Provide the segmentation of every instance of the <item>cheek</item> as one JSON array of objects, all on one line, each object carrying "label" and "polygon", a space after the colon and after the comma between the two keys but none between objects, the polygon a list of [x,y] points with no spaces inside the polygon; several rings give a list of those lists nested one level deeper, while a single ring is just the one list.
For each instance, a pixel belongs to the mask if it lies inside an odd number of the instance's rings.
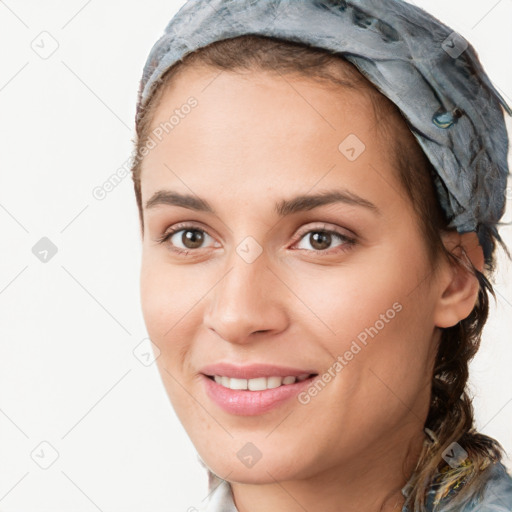
[{"label": "cheek", "polygon": [[319,339],[333,339],[335,344],[339,340],[341,349],[346,340],[359,337],[362,341],[373,334],[382,339],[386,333],[410,330],[428,324],[428,297],[421,293],[411,293],[418,278],[416,270],[406,272],[399,263],[383,262],[376,259],[373,265],[355,264],[351,266],[325,269],[320,267],[315,270],[302,271],[298,268],[292,281],[294,294],[300,301],[295,300],[296,305],[290,309],[298,314],[297,322],[304,324],[319,334]]},{"label": "cheek", "polygon": [[207,275],[207,270],[203,272],[193,266],[170,264],[164,256],[148,251],[143,253],[140,286],[142,311],[149,337],[158,347],[161,353],[159,360],[169,371],[187,374],[185,367],[188,360],[186,356],[191,349],[202,323],[203,308],[205,296],[215,281],[209,284],[216,275]]},{"label": "cheek", "polygon": [[311,275],[296,282],[295,292],[310,308],[299,322],[311,333],[316,333],[315,339],[322,352],[330,355],[329,360],[341,357],[341,367],[337,366],[341,379],[334,379],[337,395],[347,402],[353,402],[354,408],[359,403],[373,403],[375,413],[392,403],[399,409],[404,407],[400,399],[412,407],[418,394],[429,388],[433,349],[433,300],[425,284],[417,286],[421,269],[401,262],[390,259],[382,265],[348,269],[344,268],[324,274]]},{"label": "cheek", "polygon": [[186,313],[201,297],[201,287],[196,284],[200,282],[197,269],[191,272],[190,267],[171,264],[166,260],[165,253],[146,247],[143,251],[140,282],[142,311],[149,327],[160,337],[166,333],[178,319]]},{"label": "cheek", "polygon": [[175,337],[175,332],[181,328],[179,318],[185,316],[190,299],[190,290],[185,285],[178,269],[163,264],[150,255],[143,254],[140,286],[142,311],[148,333],[151,339],[159,348],[163,356],[174,346],[165,341]]},{"label": "cheek", "polygon": [[163,273],[158,266],[148,261],[148,258],[143,257],[141,277],[141,302],[143,314],[149,334],[153,340],[157,344],[165,331],[170,328],[168,316],[170,310],[172,312],[172,299],[173,295],[170,291],[171,282],[168,273]]}]

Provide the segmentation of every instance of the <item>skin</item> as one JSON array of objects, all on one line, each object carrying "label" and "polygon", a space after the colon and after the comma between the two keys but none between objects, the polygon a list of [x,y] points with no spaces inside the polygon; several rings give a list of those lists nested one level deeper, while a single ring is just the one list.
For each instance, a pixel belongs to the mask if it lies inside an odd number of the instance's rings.
[{"label": "skin", "polygon": [[[148,333],[161,352],[157,363],[172,405],[203,461],[218,475],[231,483],[235,504],[240,512],[322,510],[326,512],[350,511],[399,511],[404,501],[400,491],[413,470],[425,436],[423,426],[428,412],[432,369],[441,327],[449,327],[469,315],[478,296],[477,278],[442,261],[433,269],[412,207],[395,174],[389,141],[375,128],[374,111],[367,97],[356,91],[323,86],[302,77],[273,75],[258,71],[243,75],[204,68],[186,68],[166,91],[151,123],[154,129],[193,95],[199,103],[144,159],[141,178],[144,223],[141,298]],[[294,399],[262,415],[246,417],[226,413],[207,397],[199,371],[204,365],[219,361],[273,363],[325,372],[361,332],[374,324],[397,302],[403,309],[305,406]],[[339,202],[279,217],[273,205],[285,199],[344,188],[374,204],[380,212],[358,205]],[[161,189],[197,196],[211,204],[216,214],[168,204],[144,206]],[[156,240],[180,222],[206,232],[202,245],[186,254],[173,253],[172,247],[183,248],[183,230],[162,244]],[[483,264],[481,251],[472,234],[447,233],[444,241],[451,250],[462,243],[478,268]],[[355,161],[349,161],[337,148],[349,134],[355,134],[367,147]],[[247,263],[235,250],[248,235],[254,238],[264,251],[253,263]],[[310,236],[323,227],[356,239],[352,247],[334,235],[322,252]],[[249,469],[236,456],[247,442],[253,442],[263,457]]]}]

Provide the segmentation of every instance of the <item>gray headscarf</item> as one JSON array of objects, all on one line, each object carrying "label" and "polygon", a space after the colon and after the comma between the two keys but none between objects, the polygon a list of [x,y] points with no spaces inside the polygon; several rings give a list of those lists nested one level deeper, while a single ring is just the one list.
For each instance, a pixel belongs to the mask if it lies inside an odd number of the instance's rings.
[{"label": "gray headscarf", "polygon": [[484,71],[473,47],[463,38],[431,15],[419,8],[399,0],[189,0],[169,22],[162,37],[153,46],[144,68],[137,105],[137,120],[166,70],[189,53],[213,42],[248,34],[267,36],[307,44],[341,54],[400,109],[414,135],[437,172],[434,179],[440,203],[450,222],[450,226],[462,233],[476,230],[487,261],[491,256],[491,234],[501,241],[496,227],[504,212],[506,199],[508,138],[501,104],[510,116],[512,111],[492,84]]}]

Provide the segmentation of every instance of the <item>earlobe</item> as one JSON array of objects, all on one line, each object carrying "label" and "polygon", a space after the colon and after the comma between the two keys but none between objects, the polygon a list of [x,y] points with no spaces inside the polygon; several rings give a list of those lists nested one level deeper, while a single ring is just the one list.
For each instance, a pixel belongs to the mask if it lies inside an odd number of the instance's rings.
[{"label": "earlobe", "polygon": [[474,308],[477,301],[480,285],[478,279],[471,270],[473,266],[482,273],[484,264],[483,252],[475,232],[462,234],[453,234],[445,245],[461,262],[460,266],[448,261],[444,280],[441,285],[435,316],[435,326],[443,328],[452,327],[469,316]]}]

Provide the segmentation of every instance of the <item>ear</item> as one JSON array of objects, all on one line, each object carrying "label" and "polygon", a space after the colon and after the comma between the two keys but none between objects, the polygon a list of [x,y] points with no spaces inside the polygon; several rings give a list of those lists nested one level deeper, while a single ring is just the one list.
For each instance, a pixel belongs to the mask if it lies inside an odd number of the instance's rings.
[{"label": "ear", "polygon": [[444,267],[440,275],[440,293],[435,310],[435,326],[443,328],[451,327],[470,315],[478,299],[479,285],[478,279],[471,271],[471,264],[481,272],[483,272],[484,262],[484,255],[475,232],[471,232],[462,234],[450,231],[443,236],[443,241],[447,249],[463,261],[461,265],[456,265],[450,262],[443,263]]}]

